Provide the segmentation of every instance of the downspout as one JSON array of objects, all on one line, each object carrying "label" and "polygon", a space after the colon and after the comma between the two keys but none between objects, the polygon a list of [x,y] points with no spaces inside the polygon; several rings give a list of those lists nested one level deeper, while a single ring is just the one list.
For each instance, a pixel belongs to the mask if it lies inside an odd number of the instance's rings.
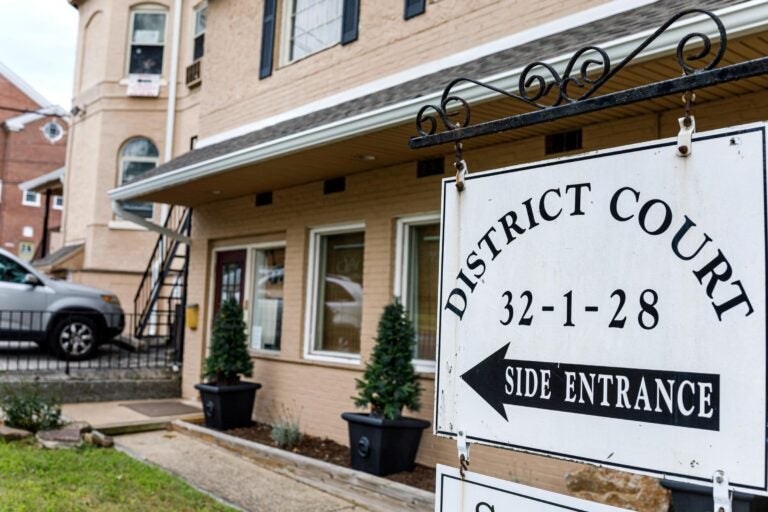
[{"label": "downspout", "polygon": [[[180,50],[182,0],[174,0],[173,31],[173,43],[171,59],[166,120],[165,145],[163,158],[164,163],[172,160],[175,132],[175,111],[177,92],[178,67]],[[116,215],[124,219],[161,234],[189,245],[190,238],[128,211],[123,208],[120,200],[111,200],[112,209]],[[165,222],[169,211],[168,206],[163,204],[161,217]]]},{"label": "downspout", "polygon": [[173,156],[173,146],[175,131],[175,111],[177,91],[178,66],[180,50],[180,41],[182,0],[175,0],[174,5],[173,32],[174,36],[171,60],[171,66],[166,123],[164,162],[170,161]]}]

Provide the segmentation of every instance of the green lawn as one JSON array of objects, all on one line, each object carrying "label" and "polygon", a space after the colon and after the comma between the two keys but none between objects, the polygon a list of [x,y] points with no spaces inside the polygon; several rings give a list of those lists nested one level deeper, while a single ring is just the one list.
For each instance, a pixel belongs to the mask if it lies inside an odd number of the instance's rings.
[{"label": "green lawn", "polygon": [[180,480],[154,467],[146,465],[112,449],[101,449],[86,447],[76,450],[42,450],[29,443],[5,443],[0,440],[0,511],[27,512],[57,512],[180,511],[191,511],[232,512],[231,508],[223,506]]}]

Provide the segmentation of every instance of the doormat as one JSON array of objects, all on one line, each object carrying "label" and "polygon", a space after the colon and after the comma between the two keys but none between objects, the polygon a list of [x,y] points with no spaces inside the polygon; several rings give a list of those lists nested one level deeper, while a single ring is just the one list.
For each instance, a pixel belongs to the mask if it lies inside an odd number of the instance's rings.
[{"label": "doormat", "polygon": [[155,417],[174,416],[201,413],[201,409],[176,401],[158,401],[156,402],[123,403],[119,405],[130,409],[143,415],[150,417]]}]

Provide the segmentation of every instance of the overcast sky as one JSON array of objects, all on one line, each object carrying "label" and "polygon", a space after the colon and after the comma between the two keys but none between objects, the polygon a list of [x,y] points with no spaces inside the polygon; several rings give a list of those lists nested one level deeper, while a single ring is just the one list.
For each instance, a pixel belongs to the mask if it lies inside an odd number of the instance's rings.
[{"label": "overcast sky", "polygon": [[77,33],[78,13],[66,0],[0,0],[0,61],[16,73],[50,101],[69,109],[72,95]]}]

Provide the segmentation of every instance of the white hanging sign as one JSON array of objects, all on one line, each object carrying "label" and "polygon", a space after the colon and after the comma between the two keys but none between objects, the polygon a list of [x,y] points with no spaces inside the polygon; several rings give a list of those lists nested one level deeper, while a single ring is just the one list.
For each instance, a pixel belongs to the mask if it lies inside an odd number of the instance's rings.
[{"label": "white hanging sign", "polygon": [[159,96],[160,88],[160,75],[152,74],[129,74],[128,81],[127,95],[135,97],[155,97]]},{"label": "white hanging sign", "polygon": [[438,464],[437,470],[436,500],[435,512],[492,512],[515,511],[538,512],[621,512],[627,509],[600,504],[490,477],[467,471],[463,480],[457,469]]},{"label": "white hanging sign", "polygon": [[724,470],[732,488],[754,494],[766,494],[766,186],[765,124],[758,124],[699,134],[689,158],[676,156],[676,140],[657,141],[546,162],[468,175],[464,192],[457,193],[454,179],[443,180],[442,202],[441,265],[435,433],[453,438],[462,430],[470,441],[591,463],[710,486],[715,471]]}]

